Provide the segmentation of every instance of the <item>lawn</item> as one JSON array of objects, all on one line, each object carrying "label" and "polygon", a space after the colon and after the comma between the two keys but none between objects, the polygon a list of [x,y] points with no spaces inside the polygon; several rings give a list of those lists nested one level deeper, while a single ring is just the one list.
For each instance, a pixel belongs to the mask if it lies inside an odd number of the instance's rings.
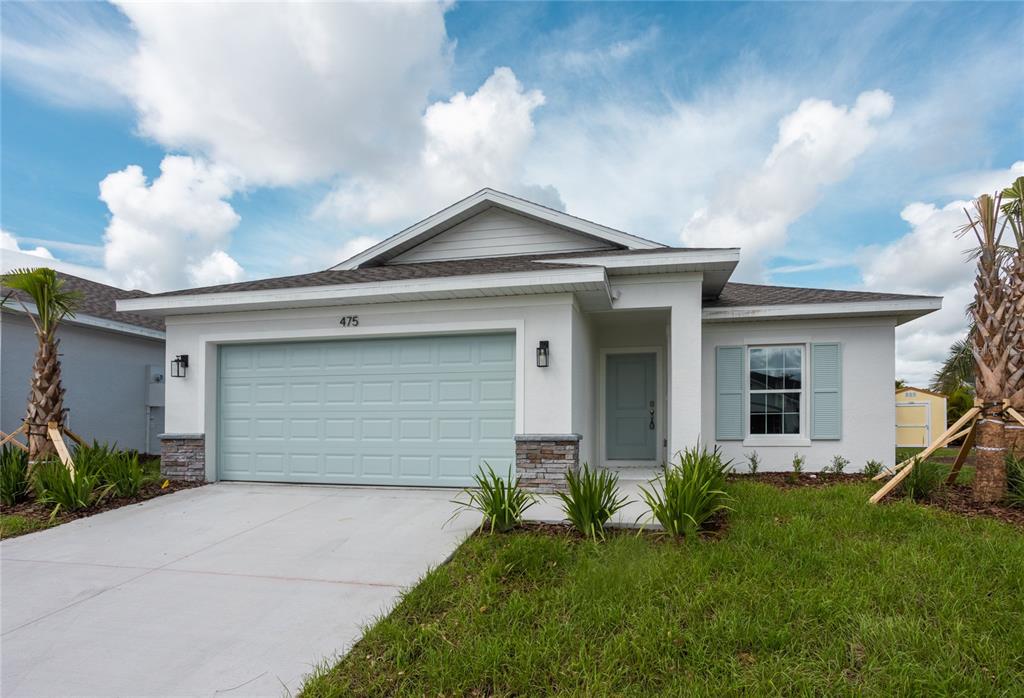
[{"label": "lawn", "polygon": [[736,509],[722,538],[683,543],[621,533],[598,545],[569,537],[522,532],[469,538],[449,563],[429,573],[390,616],[377,623],[342,661],[319,669],[305,685],[303,696],[368,695],[715,695],[723,693],[860,695],[927,694],[1018,695],[1024,680],[1024,542],[1023,530],[983,518],[969,519],[901,501],[874,507],[864,504],[874,487],[863,483],[781,490],[760,483],[731,483]]}]

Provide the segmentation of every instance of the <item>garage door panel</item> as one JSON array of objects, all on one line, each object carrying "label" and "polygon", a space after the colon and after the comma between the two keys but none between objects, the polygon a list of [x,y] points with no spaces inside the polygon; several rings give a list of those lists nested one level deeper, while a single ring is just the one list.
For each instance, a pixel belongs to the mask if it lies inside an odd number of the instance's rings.
[{"label": "garage door panel", "polygon": [[283,345],[227,345],[221,348],[220,423],[219,465],[221,478],[266,481],[465,486],[484,459],[503,472],[514,459],[515,345],[512,335],[496,335],[338,341]]}]

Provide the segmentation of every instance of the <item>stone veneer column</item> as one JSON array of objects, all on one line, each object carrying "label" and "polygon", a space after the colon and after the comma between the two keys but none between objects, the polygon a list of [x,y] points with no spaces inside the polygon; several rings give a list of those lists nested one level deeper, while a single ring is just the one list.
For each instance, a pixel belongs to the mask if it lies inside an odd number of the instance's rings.
[{"label": "stone veneer column", "polygon": [[161,475],[168,479],[194,481],[205,481],[206,477],[205,458],[205,434],[160,434],[161,448]]},{"label": "stone veneer column", "polygon": [[578,472],[579,466],[579,442],[582,437],[578,434],[520,434],[515,436],[516,448],[516,474],[520,479],[519,487],[541,493],[551,493],[567,490],[566,475],[569,471]]}]

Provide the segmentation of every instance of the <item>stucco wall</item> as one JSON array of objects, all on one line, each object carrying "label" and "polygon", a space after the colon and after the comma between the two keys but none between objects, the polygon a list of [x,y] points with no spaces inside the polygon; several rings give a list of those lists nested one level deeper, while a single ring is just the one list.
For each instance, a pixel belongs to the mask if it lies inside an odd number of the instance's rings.
[{"label": "stucco wall", "polygon": [[[158,435],[163,429],[163,409],[152,409],[149,427],[149,445],[146,444],[146,415],[147,365],[163,366],[164,360],[163,341],[66,323],[59,330],[63,385],[66,390],[65,406],[69,409],[69,427],[84,438],[108,442],[150,453],[159,453]],[[36,346],[34,331],[28,319],[12,312],[2,312],[0,319],[0,428],[7,432],[18,427],[23,419]]]},{"label": "stucco wall", "polygon": [[843,415],[842,440],[812,440],[806,445],[769,446],[746,441],[717,441],[727,458],[733,459],[738,471],[746,470],[745,454],[757,450],[763,470],[790,470],[794,452],[806,456],[805,471],[820,471],[837,453],[852,461],[847,472],[859,471],[868,459],[875,459],[887,465],[893,465],[895,433],[895,404],[893,398],[895,364],[894,319],[857,319],[844,320],[708,323],[703,328],[703,363],[705,367],[702,383],[702,433],[704,443],[715,443],[715,346],[783,343],[838,342],[842,343]]},{"label": "stucco wall", "polygon": [[572,432],[579,434],[583,437],[578,445],[580,463],[596,464],[597,455],[596,433],[597,395],[595,388],[597,369],[593,326],[590,315],[573,308],[572,344]]},{"label": "stucco wall", "polygon": [[[394,336],[444,332],[490,332],[506,330],[517,335],[517,433],[570,433],[572,429],[572,327],[573,299],[569,293],[546,296],[439,301],[261,311],[168,317],[167,322],[167,355],[188,354],[190,362],[187,378],[167,378],[167,433],[206,433],[208,479],[216,478],[216,442],[217,348],[220,343],[237,342]],[[550,367],[536,368],[535,351],[540,339],[550,341]],[[359,315],[359,327],[340,327],[340,316]]]}]

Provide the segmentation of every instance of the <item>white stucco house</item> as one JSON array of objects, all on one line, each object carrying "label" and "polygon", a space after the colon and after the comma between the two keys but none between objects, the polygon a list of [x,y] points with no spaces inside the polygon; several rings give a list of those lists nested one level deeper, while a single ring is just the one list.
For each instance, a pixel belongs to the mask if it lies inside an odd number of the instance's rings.
[{"label": "white stucco house", "polygon": [[484,189],[325,271],[120,300],[118,309],[165,320],[167,336],[166,432],[163,436],[164,468],[169,475],[213,480],[454,486],[466,485],[482,460],[503,471],[512,463],[527,487],[558,488],[567,469],[583,462],[604,467],[655,466],[695,442],[718,446],[739,464],[754,449],[767,469],[788,469],[794,453],[806,455],[808,469],[819,469],[838,453],[859,465],[870,458],[892,464],[894,437],[894,328],[941,307],[937,297],[763,286],[729,282],[742,251],[735,248],[672,248],[493,190]]}]

